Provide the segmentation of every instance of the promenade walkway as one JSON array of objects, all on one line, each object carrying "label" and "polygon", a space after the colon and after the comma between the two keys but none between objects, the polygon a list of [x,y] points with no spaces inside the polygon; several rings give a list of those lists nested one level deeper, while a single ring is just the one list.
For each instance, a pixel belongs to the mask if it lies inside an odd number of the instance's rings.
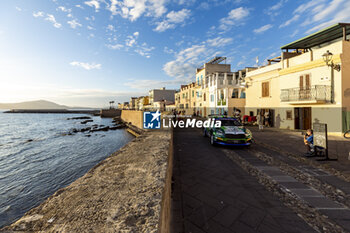
[{"label": "promenade walkway", "polygon": [[[316,232],[307,224],[296,214],[284,205],[278,198],[268,191],[258,181],[229,159],[225,155],[222,149],[210,145],[208,139],[201,136],[199,130],[189,129],[174,129],[174,155],[172,219],[171,225],[173,233],[190,233],[213,232],[217,233],[234,232],[266,232],[270,233],[279,232]],[[240,153],[239,149],[234,151]]]},{"label": "promenade walkway", "polygon": [[[253,126],[254,127],[247,127],[252,131],[257,143],[261,143],[266,146],[277,148],[282,152],[287,152],[302,157],[306,153],[306,149],[303,142],[303,135],[299,132],[294,131],[271,128],[266,128],[265,127],[263,131],[259,131],[257,127]],[[329,157],[339,159],[336,161],[326,161],[320,162],[316,160],[321,158],[315,157],[306,159],[314,161],[314,165],[321,165],[325,167],[332,168],[348,179],[350,182],[350,140],[344,138],[340,136],[328,136],[329,142]]]}]

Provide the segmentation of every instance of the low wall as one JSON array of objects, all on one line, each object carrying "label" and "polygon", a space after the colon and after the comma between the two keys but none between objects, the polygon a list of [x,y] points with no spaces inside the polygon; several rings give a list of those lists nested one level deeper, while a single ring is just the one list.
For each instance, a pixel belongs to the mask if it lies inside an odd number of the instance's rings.
[{"label": "low wall", "polygon": [[143,111],[131,110],[122,110],[121,115],[121,119],[126,122],[131,124],[141,129],[143,128]]},{"label": "low wall", "polygon": [[0,231],[45,232],[158,232],[165,233],[169,232],[172,159],[172,139],[170,130],[156,130],[146,132],[94,167],[86,174],[68,186],[58,191],[37,207],[29,211],[16,222]]},{"label": "low wall", "polygon": [[111,118],[120,116],[121,114],[121,110],[119,109],[101,109],[100,114],[101,117]]},{"label": "low wall", "polygon": [[170,227],[171,217],[171,201],[172,186],[173,164],[173,130],[171,130],[171,138],[169,148],[168,160],[167,167],[165,184],[162,197],[161,210],[160,220],[159,224],[159,228],[158,232],[161,233],[170,233],[171,231]]}]

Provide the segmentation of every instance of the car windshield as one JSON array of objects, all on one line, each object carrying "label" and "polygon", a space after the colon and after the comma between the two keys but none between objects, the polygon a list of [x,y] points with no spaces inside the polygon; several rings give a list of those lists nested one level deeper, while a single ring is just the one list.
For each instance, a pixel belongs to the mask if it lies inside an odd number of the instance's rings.
[{"label": "car windshield", "polygon": [[242,124],[238,121],[234,119],[221,119],[216,121],[221,121],[221,126],[242,126]]}]

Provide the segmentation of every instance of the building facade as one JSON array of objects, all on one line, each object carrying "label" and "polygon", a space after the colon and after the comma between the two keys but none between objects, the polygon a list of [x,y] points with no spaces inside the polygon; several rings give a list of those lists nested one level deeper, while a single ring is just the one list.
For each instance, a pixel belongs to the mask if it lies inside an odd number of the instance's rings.
[{"label": "building facade", "polygon": [[349,40],[350,28],[350,24],[344,24],[340,23],[281,47],[282,51],[280,60],[277,64],[269,65],[247,73],[247,101],[246,110],[256,115],[259,111],[270,111],[271,122],[273,126],[280,128],[297,129],[303,130],[312,128],[314,123],[326,123],[328,126],[328,131],[332,133],[340,133],[349,128],[350,120],[349,112],[350,110],[350,44]]}]

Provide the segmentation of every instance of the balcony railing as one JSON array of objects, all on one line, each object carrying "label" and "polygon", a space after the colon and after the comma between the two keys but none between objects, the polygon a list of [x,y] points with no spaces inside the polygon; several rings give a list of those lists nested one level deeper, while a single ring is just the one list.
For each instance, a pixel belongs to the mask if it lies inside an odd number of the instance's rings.
[{"label": "balcony railing", "polygon": [[282,89],[281,92],[281,101],[284,102],[296,102],[301,101],[305,102],[309,101],[316,102],[330,102],[331,100],[331,86],[327,85],[316,85],[304,89],[298,88]]}]

